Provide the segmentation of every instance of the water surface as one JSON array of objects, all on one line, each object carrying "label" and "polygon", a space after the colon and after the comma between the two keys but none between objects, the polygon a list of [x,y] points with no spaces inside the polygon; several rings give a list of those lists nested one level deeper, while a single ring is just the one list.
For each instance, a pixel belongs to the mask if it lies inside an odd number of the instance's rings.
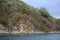
[{"label": "water surface", "polygon": [[60,34],[28,34],[26,35],[0,35],[0,40],[60,40]]}]

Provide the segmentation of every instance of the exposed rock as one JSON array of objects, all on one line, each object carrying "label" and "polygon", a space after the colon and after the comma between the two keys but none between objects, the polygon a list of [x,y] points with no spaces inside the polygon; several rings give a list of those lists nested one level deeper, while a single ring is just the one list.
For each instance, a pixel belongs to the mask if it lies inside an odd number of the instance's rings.
[{"label": "exposed rock", "polygon": [[[0,18],[4,18],[7,19],[6,23],[8,20],[8,24],[3,26],[2,24],[1,26],[1,24],[6,22],[4,20],[1,22],[0,23],[1,23],[0,26],[0,30],[3,30],[4,32],[4,30],[11,33],[12,32],[16,32],[25,33],[23,32],[28,33],[34,32],[38,31],[36,32],[44,31],[48,31],[46,30],[52,31],[56,31],[57,25],[57,23],[56,23],[54,18],[50,15],[49,14],[47,11],[48,10],[43,9],[43,11],[39,9],[34,8],[28,5],[22,1],[20,0],[4,0],[8,3],[6,4],[3,2],[5,5],[4,9],[5,7],[5,13],[4,11],[3,15],[0,16]],[[0,6],[2,6],[1,4]],[[3,0],[1,0],[1,1],[2,1]],[[2,7],[2,9],[3,9],[3,8]],[[1,11],[2,11],[2,10],[1,9]],[[42,12],[41,13],[41,11],[42,11]],[[0,12],[0,14],[1,14],[1,13]],[[18,19],[18,20],[17,21],[17,19]],[[5,22],[3,22],[3,21],[4,21]],[[58,26],[58,28],[59,28],[59,27]]]}]

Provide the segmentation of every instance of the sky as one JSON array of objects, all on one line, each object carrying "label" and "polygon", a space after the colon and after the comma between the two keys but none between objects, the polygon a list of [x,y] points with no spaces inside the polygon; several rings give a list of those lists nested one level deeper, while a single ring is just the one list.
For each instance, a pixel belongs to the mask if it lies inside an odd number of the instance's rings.
[{"label": "sky", "polygon": [[50,14],[52,16],[56,18],[60,18],[60,0],[21,0],[23,1],[29,5],[34,7],[37,8],[45,7]]}]

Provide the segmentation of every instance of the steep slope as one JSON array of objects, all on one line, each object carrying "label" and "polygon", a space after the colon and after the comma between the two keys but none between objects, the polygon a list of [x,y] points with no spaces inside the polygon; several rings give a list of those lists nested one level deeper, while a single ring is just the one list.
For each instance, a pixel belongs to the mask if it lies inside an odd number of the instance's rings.
[{"label": "steep slope", "polygon": [[56,23],[57,25],[56,30],[59,31],[60,31],[60,19],[56,19]]},{"label": "steep slope", "polygon": [[[0,7],[0,17],[1,19],[0,19],[0,24],[2,24],[4,26],[5,29],[4,30],[6,29],[6,31],[12,32],[12,31],[19,31],[20,32],[24,30],[24,32],[26,31],[27,32],[29,31],[29,32],[32,32],[32,31],[45,31],[45,32],[54,31],[56,30],[57,25],[55,21],[55,18],[53,18],[52,16],[50,16],[49,12],[45,8],[38,9],[34,8],[26,4],[26,3],[23,2],[23,1],[19,1],[19,0],[6,0],[4,1],[4,0],[1,0],[0,3],[1,5],[0,5],[1,7]],[[2,7],[2,6],[4,6]],[[2,5],[3,4],[3,5]],[[2,28],[3,28],[3,27]],[[22,28],[22,29],[21,29]]]}]

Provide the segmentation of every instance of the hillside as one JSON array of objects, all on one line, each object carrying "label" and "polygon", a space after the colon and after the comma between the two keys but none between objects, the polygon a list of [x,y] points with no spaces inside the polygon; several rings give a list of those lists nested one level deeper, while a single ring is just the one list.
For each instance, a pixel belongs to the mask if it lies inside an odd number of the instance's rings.
[{"label": "hillside", "polygon": [[21,32],[31,32],[35,31],[33,32],[38,31],[42,31],[46,32],[55,31],[60,31],[58,30],[57,30],[57,26],[56,19],[52,17],[46,9],[42,7],[41,9],[38,9],[30,6],[22,1],[16,0],[0,0],[0,30],[6,31],[9,32],[14,32],[14,31],[18,32],[16,31]]}]

